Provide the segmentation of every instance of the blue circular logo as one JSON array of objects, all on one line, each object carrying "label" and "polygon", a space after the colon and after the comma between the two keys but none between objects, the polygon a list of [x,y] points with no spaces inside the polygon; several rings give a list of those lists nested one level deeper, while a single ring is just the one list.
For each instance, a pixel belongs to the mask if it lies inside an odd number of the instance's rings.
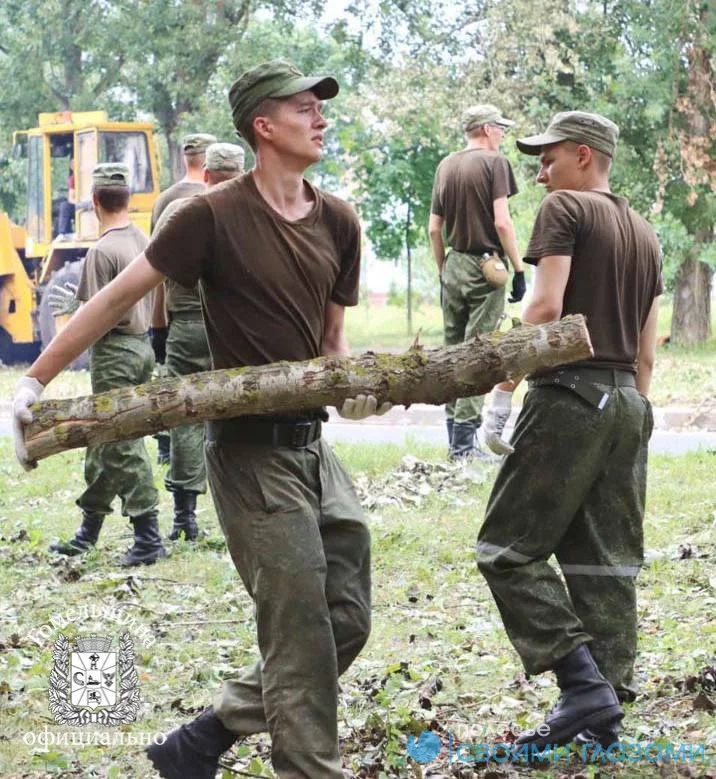
[{"label": "blue circular logo", "polygon": [[409,756],[419,763],[426,763],[435,759],[440,754],[440,739],[436,734],[428,730],[424,730],[416,741],[414,734],[409,735],[407,742],[407,751]]}]

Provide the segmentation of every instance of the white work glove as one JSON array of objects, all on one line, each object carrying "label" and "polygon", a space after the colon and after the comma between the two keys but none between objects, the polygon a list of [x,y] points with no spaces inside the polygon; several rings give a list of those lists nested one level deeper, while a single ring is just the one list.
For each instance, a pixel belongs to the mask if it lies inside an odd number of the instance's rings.
[{"label": "white work glove", "polygon": [[49,306],[52,310],[54,316],[59,316],[73,313],[79,308],[80,302],[76,297],[77,285],[71,282],[67,282],[63,285],[54,287],[48,295],[48,302]]},{"label": "white work glove", "polygon": [[494,389],[491,394],[491,400],[490,405],[486,412],[482,426],[486,444],[495,454],[502,455],[514,453],[514,448],[502,438],[503,431],[511,413],[512,392]]},{"label": "white work glove", "polygon": [[388,402],[382,404],[378,408],[376,396],[372,395],[365,395],[361,394],[353,398],[346,399],[341,407],[336,407],[337,412],[341,417],[352,420],[361,420],[372,415],[382,415],[388,412],[392,408],[392,404]]},{"label": "white work glove", "polygon": [[43,384],[34,378],[25,376],[20,378],[16,386],[13,404],[13,410],[12,423],[16,457],[26,472],[37,467],[37,462],[28,459],[27,451],[24,438],[24,425],[30,424],[34,419],[29,407],[40,399],[44,388]]}]

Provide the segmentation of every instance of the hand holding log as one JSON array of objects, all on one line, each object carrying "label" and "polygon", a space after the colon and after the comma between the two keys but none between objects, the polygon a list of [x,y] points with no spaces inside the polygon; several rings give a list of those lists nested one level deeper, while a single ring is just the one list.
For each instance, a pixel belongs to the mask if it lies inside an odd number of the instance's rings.
[{"label": "hand holding log", "polygon": [[354,358],[324,357],[302,362],[284,362],[199,373],[67,400],[44,400],[32,406],[33,422],[24,430],[28,457],[37,460],[68,449],[140,437],[177,426],[249,414],[274,414],[338,404],[359,394],[374,394],[379,401],[408,406],[414,403],[441,404],[458,398],[484,394],[499,382],[591,356],[592,351],[584,316],[574,314],[559,321],[537,326],[523,325],[507,332],[482,335],[458,345],[434,349],[413,348],[399,355],[368,352]]}]

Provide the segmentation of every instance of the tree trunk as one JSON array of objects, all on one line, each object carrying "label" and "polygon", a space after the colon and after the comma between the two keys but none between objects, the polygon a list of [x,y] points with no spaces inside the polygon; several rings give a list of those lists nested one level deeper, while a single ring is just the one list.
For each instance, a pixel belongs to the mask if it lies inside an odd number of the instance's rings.
[{"label": "tree trunk", "polygon": [[678,271],[675,282],[671,330],[671,343],[682,346],[690,346],[707,341],[711,336],[711,285],[714,271],[707,265],[697,259],[689,258],[683,262]]},{"label": "tree trunk", "polygon": [[407,204],[407,211],[405,233],[405,240],[407,260],[407,331],[410,336],[413,332],[412,325],[412,260],[410,240],[411,220],[411,192],[409,192]]},{"label": "tree trunk", "polygon": [[24,430],[29,458],[37,460],[68,449],[139,437],[180,425],[249,414],[276,413],[334,405],[362,393],[375,395],[379,401],[408,406],[413,403],[441,404],[453,399],[487,393],[497,383],[542,369],[590,357],[593,353],[583,315],[575,315],[546,325],[517,327],[505,334],[491,333],[455,346],[427,350],[418,346],[398,355],[367,352],[356,358],[323,357],[303,362],[285,362],[200,373],[180,378],[167,379],[76,399],[43,401],[33,407],[34,421]]}]

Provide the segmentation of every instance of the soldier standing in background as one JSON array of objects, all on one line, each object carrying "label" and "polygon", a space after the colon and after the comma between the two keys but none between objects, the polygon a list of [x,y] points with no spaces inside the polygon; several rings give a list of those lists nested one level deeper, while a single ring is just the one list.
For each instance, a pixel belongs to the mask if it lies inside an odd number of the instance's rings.
[{"label": "soldier standing in background", "polygon": [[[158,529],[157,511],[158,495],[154,485],[152,467],[142,438],[133,440],[101,444],[87,447],[84,470],[86,489],[76,502],[84,514],[81,525],[72,541],[53,543],[50,550],[72,556],[86,551],[96,544],[105,516],[111,513],[114,496],[120,496],[122,514],[129,517],[134,529],[134,544],[120,562],[126,566],[152,563],[166,555]],[[148,244],[146,237],[130,220],[128,208],[130,194],[128,169],[124,164],[106,163],[96,166],[93,172],[93,204],[100,224],[101,236],[85,257],[76,296],[78,301],[86,302],[112,281]],[[90,368],[92,393],[141,384],[149,380],[154,366],[153,354],[147,333],[151,316],[153,294],[148,294],[136,303],[106,335],[92,346]]]},{"label": "soldier standing in background", "polygon": [[[526,292],[523,268],[509,211],[508,198],[518,191],[510,163],[498,150],[506,130],[514,123],[503,117],[495,106],[486,104],[473,106],[464,112],[462,122],[467,144],[466,148],[445,158],[436,171],[429,224],[431,246],[441,279],[441,301],[446,345],[458,344],[478,334],[495,330],[504,311],[505,289],[509,274],[503,260],[506,253],[514,269],[511,302],[520,301]],[[476,436],[482,422],[483,396],[459,399],[446,405],[450,458],[489,457],[481,449]],[[443,229],[448,247],[446,253]]]},{"label": "soldier standing in background", "polygon": [[[217,140],[212,134],[194,133],[185,136],[182,141],[182,149],[186,172],[183,178],[163,191],[154,204],[151,221],[151,233],[155,231],[157,223],[165,209],[173,202],[205,191],[204,166],[206,148]],[[166,345],[168,330],[164,316],[165,307],[163,285],[155,291],[155,305],[150,335],[157,365],[164,366],[166,358]],[[170,460],[170,435],[164,431],[153,435],[158,444],[158,464],[168,464]],[[163,369],[159,367],[159,375],[165,375]]]},{"label": "soldier standing in background", "polygon": [[[186,288],[168,278],[163,285],[166,311],[157,311],[155,306],[154,321],[168,328],[165,369],[168,376],[179,376],[211,370],[211,359],[203,319],[199,287]],[[190,541],[195,540],[199,533],[196,517],[197,495],[206,493],[206,470],[204,450],[204,424],[175,427],[170,430],[170,459],[164,487],[173,494],[175,515],[170,540],[178,540],[181,536]],[[243,173],[244,151],[238,144],[214,143],[206,148],[203,172],[205,184],[210,188]],[[156,222],[155,232],[159,231],[174,213],[180,209],[187,199],[177,199],[168,204]]]}]

